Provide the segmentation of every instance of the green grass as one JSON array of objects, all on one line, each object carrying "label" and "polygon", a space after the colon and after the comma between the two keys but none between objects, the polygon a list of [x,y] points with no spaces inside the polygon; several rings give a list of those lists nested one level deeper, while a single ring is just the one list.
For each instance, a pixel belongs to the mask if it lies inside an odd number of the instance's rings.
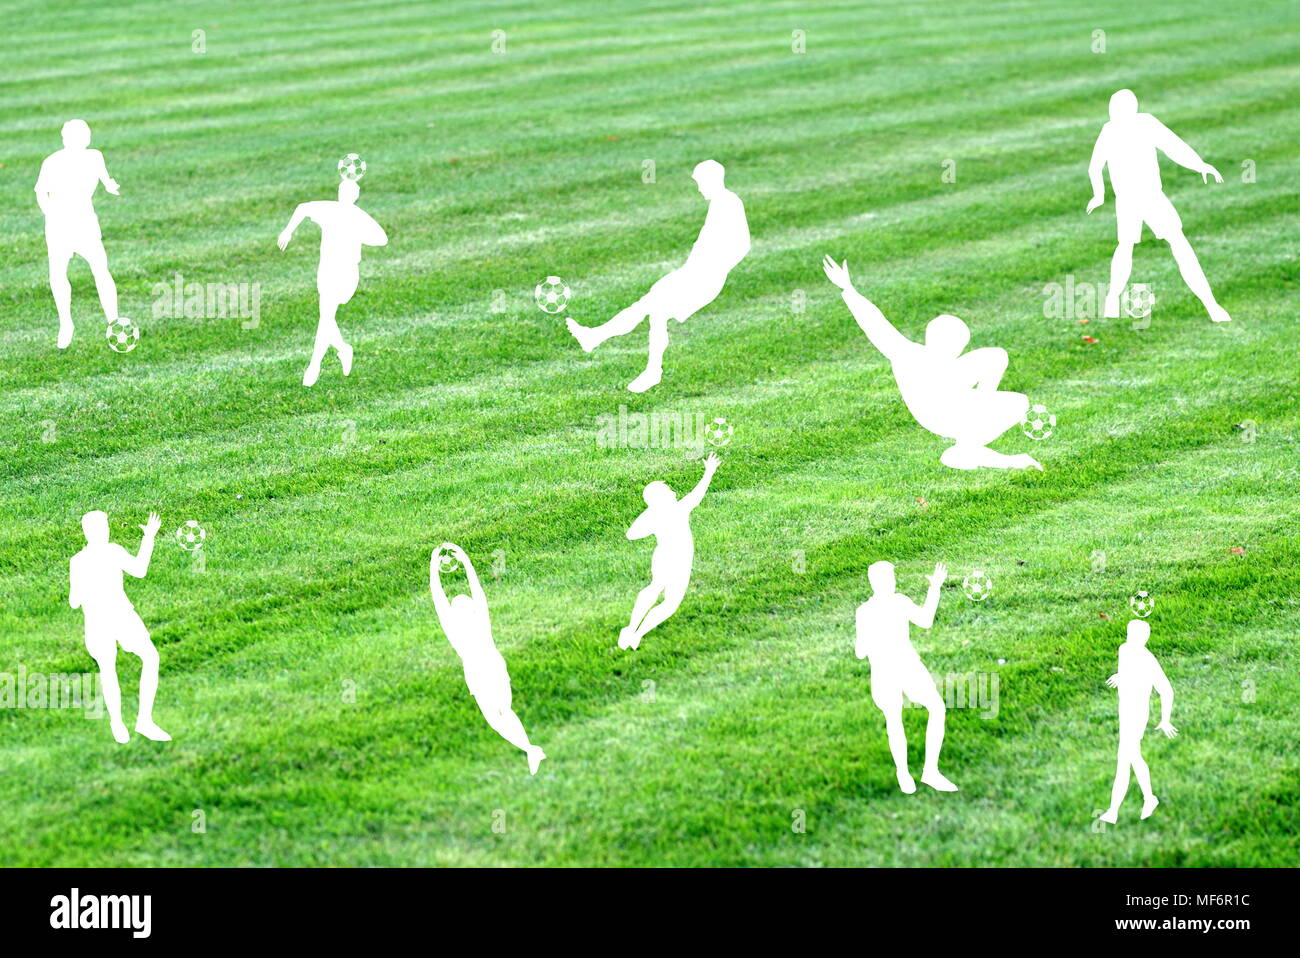
[{"label": "green grass", "polygon": [[[1265,865],[1296,861],[1298,528],[1295,327],[1300,18],[1294,4],[966,4],[748,3],[710,12],[690,3],[375,3],[62,5],[60,12],[8,4],[0,176],[0,574],[0,671],[78,672],[92,668],[65,587],[83,511],[103,507],[129,549],[149,509],[165,517],[150,575],[127,586],[163,654],[158,719],[176,741],[115,746],[105,725],[68,710],[0,710],[0,863],[9,864]],[[902,406],[890,375],[818,268],[824,252],[847,256],[859,286],[912,336],[940,311],[968,320],[975,344],[1009,347],[1007,386],[1051,407],[1059,429],[1040,444],[1011,431],[998,448],[1041,456],[1045,473],[950,472]],[[1086,163],[1110,93],[1124,85],[1225,175],[1222,187],[1167,164],[1165,182],[1232,324],[1212,327],[1159,242],[1141,244],[1133,277],[1158,295],[1152,327],[1044,316],[1045,284],[1105,281],[1114,239],[1113,203],[1087,218]],[[962,792],[899,794],[865,665],[852,656],[853,609],[867,597],[866,565],[890,557],[915,598],[936,559],[953,569],[933,630],[914,637],[933,672],[997,674],[999,713],[951,709],[944,767]],[[714,304],[672,334],[665,384],[638,398],[622,389],[644,362],[643,334],[611,342],[589,358],[530,300],[533,283],[559,273],[575,290],[569,316],[604,320],[685,255],[705,212],[688,173],[706,157],[720,159],[748,211],[755,247]],[[687,489],[700,469],[679,450],[601,448],[597,421],[619,408],[725,415],[737,431],[695,524],[698,555],[686,604],[633,655],[613,643],[648,569],[650,546],[623,538],[651,478]],[[73,267],[76,340],[58,354],[34,176],[71,116],[86,117],[123,193],[96,201],[124,312],[144,325],[139,349],[109,351],[88,269]],[[315,232],[307,225],[283,255],[274,241],[296,202],[330,196],[335,158],[356,150],[370,163],[360,202],[389,232],[390,246],[365,252],[360,291],[339,316],[358,358],[346,382],[332,357],[314,390],[299,385],[315,325]],[[550,756],[537,777],[479,716],[427,596],[428,551],[445,538],[463,544],[485,572],[502,549],[505,573],[485,582],[521,719]],[[1116,700],[1106,687],[1133,591],[1155,593],[1152,646],[1175,686],[1178,740],[1146,739],[1161,810],[1139,825],[1136,785],[1117,828],[1093,830],[1113,774]],[[236,319],[152,318],[152,286],[180,271],[188,282],[260,282],[262,325],[245,331]],[[201,574],[166,533],[190,517],[208,528]],[[967,601],[959,576],[979,566],[995,580],[988,602]],[[906,717],[917,767],[924,712]],[[807,30],[807,53],[791,53],[791,30]],[[490,52],[492,30],[507,31],[506,54]]]}]

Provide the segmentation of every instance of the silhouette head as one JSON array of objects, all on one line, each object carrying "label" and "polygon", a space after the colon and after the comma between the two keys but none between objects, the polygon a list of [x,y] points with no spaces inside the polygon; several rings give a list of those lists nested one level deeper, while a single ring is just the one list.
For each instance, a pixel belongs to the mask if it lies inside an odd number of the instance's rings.
[{"label": "silhouette head", "polygon": [[677,499],[672,489],[665,483],[661,481],[653,481],[644,488],[643,499],[649,507],[661,507],[676,503]]},{"label": "silhouette head", "polygon": [[1148,622],[1140,619],[1134,619],[1129,621],[1127,628],[1127,640],[1141,646],[1145,646],[1149,638],[1150,632],[1150,626]]},{"label": "silhouette head", "polygon": [[62,140],[65,147],[71,149],[84,149],[88,147],[91,141],[91,133],[88,125],[84,120],[74,119],[66,122],[61,129]]},{"label": "silhouette head", "polygon": [[1121,89],[1112,95],[1109,102],[1109,114],[1112,121],[1136,115],[1138,111],[1138,102],[1134,93],[1128,89]]},{"label": "silhouette head", "polygon": [[926,346],[946,356],[956,357],[960,355],[970,341],[970,334],[967,325],[960,318],[947,314],[934,317],[927,325],[925,339]]},{"label": "silhouette head", "polygon": [[698,164],[693,170],[692,177],[696,182],[700,193],[707,198],[711,198],[724,190],[725,169],[721,164],[713,160],[707,160]]},{"label": "silhouette head", "polygon": [[359,186],[357,182],[349,179],[343,178],[340,182],[338,193],[338,201],[347,204],[355,204],[359,196]]},{"label": "silhouette head", "polygon": [[890,561],[881,560],[870,565],[867,572],[868,578],[874,593],[883,594],[890,594],[896,591],[896,578],[894,565]]},{"label": "silhouette head", "polygon": [[108,518],[105,512],[98,510],[87,512],[82,518],[81,523],[84,535],[88,543],[93,544],[105,543],[109,541],[109,527]]}]

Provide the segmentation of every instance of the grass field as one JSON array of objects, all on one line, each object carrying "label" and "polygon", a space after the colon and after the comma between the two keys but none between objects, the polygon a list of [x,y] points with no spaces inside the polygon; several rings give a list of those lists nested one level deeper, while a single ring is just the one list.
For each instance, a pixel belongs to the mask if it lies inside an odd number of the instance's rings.
[{"label": "grass field", "polygon": [[[0,709],[0,862],[10,865],[600,864],[605,865],[1283,865],[1297,860],[1298,429],[1295,335],[1300,10],[1286,2],[857,4],[844,2],[527,4],[350,3],[63,5],[62,11],[7,4],[0,177],[0,573],[0,671],[81,672],[93,668],[65,590],[83,511],[105,508],[116,540],[133,550],[150,509],[165,520],[148,578],[127,585],[163,656],[157,720],[176,740],[115,745],[106,726],[72,710]],[[1039,456],[1044,473],[953,472],[937,462],[943,445],[913,424],[888,371],[818,267],[824,252],[848,259],[859,287],[912,337],[945,311],[1012,355],[1005,382],[1058,415],[1056,434],[1037,444],[1012,429],[996,448]],[[1165,162],[1164,182],[1232,324],[1209,324],[1161,242],[1139,245],[1133,278],[1156,291],[1152,324],[1047,315],[1049,283],[1105,283],[1114,240],[1114,201],[1086,217],[1088,158],[1112,91],[1124,86],[1225,175],[1221,186]],[[880,557],[897,562],[901,589],[919,600],[937,559],[952,569],[933,629],[913,637],[933,672],[997,676],[998,714],[950,709],[944,766],[960,793],[898,792],[866,665],[853,656],[853,609],[870,595],[864,570]],[[644,365],[644,334],[612,341],[589,357],[531,300],[534,283],[558,273],[574,290],[566,316],[603,321],[685,256],[706,211],[689,171],[712,156],[746,204],[755,247],[711,307],[672,332],[664,384],[639,397],[622,388]],[[700,468],[682,449],[608,448],[597,425],[625,404],[630,412],[704,413],[735,425],[712,491],[694,516],[698,559],[682,610],[631,654],[614,647],[652,550],[623,537],[652,478],[686,491]],[[144,329],[134,352],[110,351],[89,271],[78,259],[72,273],[77,338],[60,354],[34,177],[72,116],[88,120],[122,195],[96,197],[122,310]],[[283,254],[274,241],[297,202],[333,197],[336,158],[354,150],[369,162],[360,203],[388,230],[390,245],[365,252],[360,292],[338,315],[357,357],[346,381],[332,355],[316,388],[300,386],[315,326],[316,229],[307,224]],[[537,775],[480,717],[428,599],[429,550],[454,539],[479,563],[522,722],[550,757]],[[1161,810],[1140,824],[1135,784],[1116,828],[1098,829],[1114,769],[1117,701],[1105,685],[1137,589],[1156,595],[1151,645],[1174,685],[1177,740],[1145,739]],[[260,283],[260,326],[220,317],[152,316],[155,283]],[[168,534],[190,517],[208,529],[202,572]],[[994,579],[988,601],[968,601],[960,577],[978,567]],[[924,712],[905,719],[918,772]],[[136,661],[121,656],[130,725]]]}]

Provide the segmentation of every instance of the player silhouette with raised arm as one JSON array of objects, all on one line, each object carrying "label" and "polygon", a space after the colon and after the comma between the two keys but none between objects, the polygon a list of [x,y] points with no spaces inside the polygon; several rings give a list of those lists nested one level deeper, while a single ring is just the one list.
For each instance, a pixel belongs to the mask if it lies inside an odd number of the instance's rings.
[{"label": "player silhouette with raised arm", "polygon": [[[519,719],[512,708],[512,692],[506,663],[494,644],[486,598],[475,570],[466,553],[457,545],[448,542],[441,545],[432,553],[430,567],[430,588],[440,622],[449,642],[461,659],[467,687],[490,726],[511,744],[524,751],[528,761],[530,774],[536,774],[539,764],[546,756],[541,748],[531,743]],[[470,593],[457,595],[449,601],[441,582],[441,559],[446,554],[461,563],[466,572]]]},{"label": "player silhouette with raised arm", "polygon": [[105,318],[110,325],[119,318],[116,287],[109,270],[100,227],[93,205],[93,195],[101,182],[110,195],[119,196],[119,186],[108,174],[102,152],[89,148],[92,133],[84,120],[74,119],[64,124],[61,132],[64,148],[48,156],[42,164],[35,187],[38,203],[45,217],[50,284],[60,322],[57,344],[61,350],[70,344],[74,330],[71,314],[71,287],[67,273],[72,256],[80,254],[90,265]]},{"label": "player silhouette with raised arm", "polygon": [[297,226],[306,218],[317,223],[321,231],[320,253],[317,277],[319,300],[319,320],[312,357],[303,379],[303,386],[313,386],[320,374],[322,360],[330,347],[336,347],[345,377],[350,374],[354,350],[343,338],[336,320],[337,308],[350,301],[359,284],[359,265],[363,246],[385,246],[388,241],[386,233],[374,219],[356,205],[360,188],[355,180],[345,178],[340,181],[337,201],[316,201],[300,204],[279,236],[278,245],[282,251],[286,248]]},{"label": "player silhouette with raised arm", "polygon": [[130,737],[122,718],[119,685],[116,670],[117,645],[142,659],[139,687],[139,706],[135,728],[138,733],[156,741],[169,741],[171,737],[154,722],[152,712],[158,684],[159,656],[141,619],[123,589],[123,572],[139,579],[146,576],[160,523],[159,515],[151,513],[146,524],[140,527],[143,535],[139,552],[134,557],[120,545],[110,542],[108,518],[103,511],[90,511],[83,516],[82,525],[87,545],[71,559],[69,603],[73,609],[81,609],[84,615],[86,648],[99,666],[102,692],[109,715],[112,733],[117,743],[126,743]]},{"label": "player silhouette with raised arm", "polygon": [[671,318],[683,323],[720,294],[731,270],[742,261],[752,247],[743,202],[724,185],[725,168],[714,160],[706,160],[697,165],[692,174],[700,192],[709,203],[705,222],[685,263],[656,282],[643,297],[600,326],[584,327],[571,318],[567,320],[568,329],[588,354],[607,339],[633,332],[647,316],[649,320],[649,350],[647,368],[627,388],[634,392],[643,392],[661,382],[663,357],[668,343],[668,323]]},{"label": "player silhouette with raised arm", "polygon": [[1158,239],[1167,240],[1185,283],[1203,304],[1213,322],[1228,322],[1231,317],[1216,301],[1201,266],[1183,232],[1181,219],[1162,188],[1157,149],[1181,166],[1222,183],[1222,176],[1188,145],[1151,114],[1138,112],[1137,98],[1131,90],[1123,89],[1112,95],[1109,106],[1110,120],[1103,127],[1094,145],[1089,172],[1093,195],[1086,207],[1088,214],[1105,202],[1103,168],[1108,168],[1115,201],[1119,243],[1112,259],[1109,291],[1104,303],[1104,317],[1119,317],[1120,301],[1132,269],[1133,247],[1140,241],[1144,222]]},{"label": "player silhouette with raised arm", "polygon": [[871,693],[873,701],[885,716],[887,737],[900,789],[909,795],[917,789],[908,769],[906,740],[902,719],[904,696],[928,709],[924,764],[921,781],[939,791],[957,791],[957,787],[938,770],[938,762],[944,736],[945,704],[933,680],[910,641],[909,623],[926,630],[932,626],[947,570],[940,562],[928,578],[929,586],[924,604],[919,606],[896,590],[896,577],[893,563],[881,560],[868,567],[868,578],[874,594],[857,609],[855,653],[859,659],[868,658],[871,670]]},{"label": "player silhouette with raised arm", "polygon": [[1137,618],[1128,623],[1126,641],[1120,646],[1118,656],[1118,671],[1107,679],[1106,685],[1119,691],[1119,741],[1116,774],[1113,785],[1110,806],[1100,819],[1112,825],[1117,822],[1119,808],[1128,789],[1131,769],[1136,775],[1144,800],[1140,818],[1147,819],[1160,802],[1152,791],[1149,768],[1141,753],[1141,743],[1149,719],[1150,699],[1153,690],[1159,695],[1161,704],[1161,722],[1155,727],[1171,739],[1177,735],[1177,729],[1171,725],[1173,690],[1159,663],[1146,646],[1150,635],[1150,624]]},{"label": "player silhouette with raised arm", "polygon": [[880,310],[854,288],[847,267],[826,256],[823,262],[824,273],[839,289],[857,323],[875,347],[888,359],[905,404],[920,426],[941,437],[956,441],[939,457],[942,463],[955,469],[1043,467],[1028,454],[1008,455],[989,449],[987,445],[1023,419],[1029,404],[1024,394],[998,390],[1008,364],[1007,352],[999,347],[982,347],[962,354],[971,337],[965,323],[955,316],[941,315],[928,322],[924,344],[908,340],[883,315]]},{"label": "player silhouette with raised arm", "polygon": [[672,489],[662,481],[651,482],[644,488],[643,497],[647,507],[627,531],[628,540],[638,540],[654,534],[657,540],[651,561],[652,581],[636,598],[628,626],[621,630],[618,641],[619,648],[636,649],[646,634],[678,610],[689,586],[694,556],[694,542],[690,524],[690,513],[700,504],[720,463],[719,456],[711,453],[704,462],[704,475],[693,490],[678,500]]}]

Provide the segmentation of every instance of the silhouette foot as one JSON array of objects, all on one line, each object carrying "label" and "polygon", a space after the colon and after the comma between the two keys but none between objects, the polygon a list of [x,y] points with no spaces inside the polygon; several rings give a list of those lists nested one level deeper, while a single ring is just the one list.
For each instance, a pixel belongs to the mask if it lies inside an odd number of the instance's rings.
[{"label": "silhouette foot", "polygon": [[135,728],[136,732],[154,741],[171,741],[171,736],[152,721],[146,721],[138,720]]},{"label": "silhouette foot", "polygon": [[952,792],[958,791],[958,787],[949,780],[941,773],[937,769],[928,772],[924,772],[921,778],[921,782],[939,791]]},{"label": "silhouette foot", "polygon": [[1103,313],[1104,318],[1114,319],[1119,317],[1120,311],[1120,305],[1118,297],[1107,296],[1104,302]]},{"label": "silhouette foot", "polygon": [[661,372],[657,370],[652,370],[648,369],[639,376],[628,385],[628,390],[637,393],[643,392],[658,384],[661,380]]},{"label": "silhouette foot", "polygon": [[544,752],[540,747],[532,746],[527,753],[530,775],[535,775],[541,761],[547,757]]},{"label": "silhouette foot", "polygon": [[117,743],[124,744],[129,741],[129,733],[125,725],[120,721],[115,720],[111,722],[112,735]]},{"label": "silhouette foot", "polygon": [[1036,468],[1040,471],[1043,471],[1043,466],[1035,459],[1027,454],[1020,454],[1014,457],[1016,466],[1020,468]]},{"label": "silhouette foot", "polygon": [[1212,322],[1218,323],[1231,321],[1231,317],[1223,307],[1216,304],[1208,309],[1209,315]]},{"label": "silhouette foot", "polygon": [[319,363],[313,363],[306,369],[303,379],[303,385],[307,387],[313,386],[318,380],[320,372],[320,367]]},{"label": "silhouette foot", "polygon": [[635,631],[632,627],[625,627],[620,633],[618,643],[619,648],[635,650],[639,645],[640,640]]},{"label": "silhouette foot", "polygon": [[897,781],[901,790],[906,794],[912,794],[916,792],[916,785],[914,780],[908,771],[904,769],[902,770],[896,770]]},{"label": "silhouette foot", "polygon": [[57,343],[58,349],[65,349],[69,346],[72,339],[74,328],[70,322],[68,323],[61,323],[58,335]]},{"label": "silhouette foot", "polygon": [[1144,820],[1149,818],[1159,804],[1158,798],[1153,795],[1144,801],[1140,818]]},{"label": "silhouette foot", "polygon": [[578,342],[581,348],[587,353],[591,353],[598,344],[590,334],[592,331],[578,323],[573,318],[567,318],[566,323],[567,327],[570,332]]},{"label": "silhouette foot", "polygon": [[349,376],[352,366],[354,351],[351,345],[345,344],[338,350],[342,368],[343,376]]},{"label": "silhouette foot", "polygon": [[1112,808],[1103,813],[1100,817],[1101,821],[1111,824],[1117,824],[1118,810]]}]

